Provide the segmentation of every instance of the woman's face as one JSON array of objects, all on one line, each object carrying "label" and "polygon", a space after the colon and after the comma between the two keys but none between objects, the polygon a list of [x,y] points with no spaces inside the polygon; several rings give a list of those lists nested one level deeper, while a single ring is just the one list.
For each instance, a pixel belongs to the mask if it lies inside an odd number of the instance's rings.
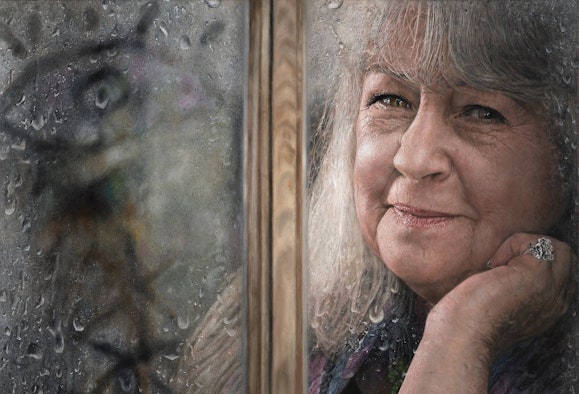
[{"label": "woman's face", "polygon": [[356,210],[366,241],[387,266],[420,296],[434,303],[467,277],[486,269],[486,264],[503,241],[516,232],[545,233],[559,221],[563,213],[562,195],[557,167],[558,162],[556,150],[548,138],[544,119],[534,111],[525,108],[501,93],[478,90],[468,86],[453,88],[443,84],[430,89],[399,76],[383,71],[374,71],[365,76],[356,129],[356,150],[354,172]]}]

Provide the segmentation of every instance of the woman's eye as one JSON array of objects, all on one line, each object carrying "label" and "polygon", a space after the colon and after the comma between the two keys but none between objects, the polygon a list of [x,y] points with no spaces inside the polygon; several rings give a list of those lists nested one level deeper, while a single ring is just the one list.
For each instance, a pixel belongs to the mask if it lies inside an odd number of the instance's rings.
[{"label": "woman's eye", "polygon": [[408,100],[400,96],[388,94],[380,94],[373,97],[370,102],[370,106],[374,104],[380,104],[389,107],[393,107],[407,109],[411,109],[412,107]]},{"label": "woman's eye", "polygon": [[462,114],[463,117],[473,118],[474,120],[491,123],[506,123],[506,119],[502,114],[495,110],[491,108],[486,107],[477,105],[473,105],[468,107]]}]

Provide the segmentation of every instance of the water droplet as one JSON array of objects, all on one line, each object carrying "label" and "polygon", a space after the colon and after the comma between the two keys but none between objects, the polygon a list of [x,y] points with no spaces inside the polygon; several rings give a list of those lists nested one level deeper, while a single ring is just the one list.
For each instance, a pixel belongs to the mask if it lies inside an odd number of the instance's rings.
[{"label": "water droplet", "polygon": [[5,213],[5,215],[10,216],[15,213],[16,207],[16,203],[15,199],[11,198],[10,197],[7,201],[7,203],[4,211]]},{"label": "water droplet", "polygon": [[125,392],[131,392],[133,391],[134,383],[134,379],[132,375],[129,375],[126,373],[124,374],[118,378],[120,383],[121,389]]},{"label": "water droplet", "polygon": [[328,0],[327,5],[328,8],[331,9],[337,9],[341,7],[343,3],[343,0]]},{"label": "water droplet", "polygon": [[237,321],[237,317],[235,314],[234,316],[227,318],[228,317],[223,318],[223,323],[226,325],[230,325],[236,322]]},{"label": "water droplet", "polygon": [[31,122],[31,126],[37,131],[41,130],[45,125],[46,123],[46,119],[43,114],[37,114]]},{"label": "water droplet", "polygon": [[568,85],[570,84],[571,80],[571,76],[569,75],[564,75],[563,78],[563,82]]},{"label": "water droplet", "polygon": [[7,145],[3,145],[1,146],[0,147],[0,160],[6,160],[10,151],[10,147]]},{"label": "water droplet", "polygon": [[11,329],[8,327],[6,327],[5,330],[5,335],[7,336],[11,336]]},{"label": "water droplet", "polygon": [[369,315],[370,320],[374,323],[380,323],[384,318],[384,310],[381,308],[372,307],[370,310]]},{"label": "water droplet", "polygon": [[21,106],[19,105],[23,104],[26,99],[26,96],[24,95],[23,94],[17,102],[16,101],[16,106]]},{"label": "water droplet", "polygon": [[169,359],[167,360],[173,361],[179,358],[179,355],[176,353],[170,353],[172,354],[168,354],[164,355],[164,358]]},{"label": "water droplet", "polygon": [[23,183],[23,177],[19,174],[17,174],[14,178],[14,188],[19,188]]},{"label": "water droplet", "polygon": [[43,355],[42,349],[36,344],[35,343],[31,343],[28,347],[26,353],[28,356],[37,360],[38,360],[42,359]]},{"label": "water droplet", "polygon": [[191,47],[191,42],[189,37],[185,35],[184,35],[179,38],[179,45],[180,49],[185,50],[190,49]]},{"label": "water droplet", "polygon": [[55,353],[59,354],[63,353],[65,345],[63,336],[60,332],[60,334],[56,336],[55,340],[56,342],[54,348],[53,348]]},{"label": "water droplet", "polygon": [[190,323],[189,318],[189,316],[181,317],[183,316],[178,316],[177,321],[178,327],[183,330],[184,330],[188,328]]},{"label": "water droplet", "polygon": [[105,109],[107,106],[110,100],[110,96],[108,90],[103,88],[104,89],[99,89],[95,98],[95,105],[100,109]]},{"label": "water droplet", "polygon": [[400,318],[399,316],[394,316],[391,321],[395,324],[399,322]]},{"label": "water droplet", "polygon": [[1,292],[0,290],[0,302],[6,302],[7,300],[7,294],[6,290],[2,290]]},{"label": "water droplet", "polygon": [[159,27],[159,29],[165,37],[168,37],[168,31],[167,26],[165,22],[160,22]]},{"label": "water droplet", "polygon": [[73,328],[78,332],[82,332],[86,328],[86,324],[84,323],[80,317],[75,317],[73,320]]},{"label": "water droplet", "polygon": [[44,305],[45,301],[45,299],[43,295],[40,295],[39,299],[36,305],[35,304],[35,309],[37,309],[43,306],[41,305]]},{"label": "water droplet", "polygon": [[12,149],[19,150],[17,151],[22,151],[26,149],[26,142],[25,140],[21,140],[21,141],[15,143],[11,145]]},{"label": "water droplet", "polygon": [[226,331],[226,333],[229,337],[233,337],[237,335],[237,331],[236,330],[231,328],[228,328],[224,331]]},{"label": "water droplet", "polygon": [[218,8],[221,4],[221,0],[205,0],[205,3],[211,8]]},{"label": "water droplet", "polygon": [[31,227],[31,223],[29,219],[25,217],[22,223],[22,227],[21,231],[24,233],[28,231]]}]

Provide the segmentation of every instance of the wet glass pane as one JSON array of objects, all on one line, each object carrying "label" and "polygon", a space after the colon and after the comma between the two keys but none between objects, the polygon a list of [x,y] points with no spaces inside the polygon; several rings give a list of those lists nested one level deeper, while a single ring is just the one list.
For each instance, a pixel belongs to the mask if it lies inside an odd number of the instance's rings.
[{"label": "wet glass pane", "polygon": [[429,392],[432,386],[443,392],[511,392],[576,392],[579,387],[577,364],[579,325],[577,319],[577,127],[578,9],[575,1],[394,1],[314,0],[307,6],[307,121],[310,128],[307,231],[309,362],[309,393],[368,392]]},{"label": "wet glass pane", "polygon": [[[231,286],[231,274],[241,268],[244,261],[242,152],[246,50],[246,1],[125,1],[109,0],[61,1],[55,0],[15,1],[1,0],[0,7],[0,387],[7,392],[142,392],[151,393],[182,392],[195,389],[192,344],[196,342],[195,331],[211,306],[219,302],[216,295]],[[235,348],[244,349],[242,319],[222,314],[217,324]],[[230,383],[238,390],[243,390],[243,373]]]}]

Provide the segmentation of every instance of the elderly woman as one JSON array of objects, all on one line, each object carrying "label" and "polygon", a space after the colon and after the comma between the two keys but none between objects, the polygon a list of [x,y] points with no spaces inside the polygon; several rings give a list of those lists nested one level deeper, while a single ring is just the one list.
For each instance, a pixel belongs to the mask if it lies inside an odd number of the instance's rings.
[{"label": "elderly woman", "polygon": [[310,237],[310,317],[316,343],[310,365],[310,392],[349,392],[388,393],[399,390],[406,393],[556,392],[573,389],[576,380],[571,302],[574,296],[575,190],[575,94],[576,9],[568,2],[391,2],[385,2],[384,12],[368,42],[359,65],[337,94],[332,118],[321,140],[329,141],[311,192]]},{"label": "elderly woman", "polygon": [[[415,2],[379,1],[382,13],[368,13],[377,19],[360,24],[369,28],[358,65],[347,69],[317,140],[316,154],[322,159],[313,163],[308,233],[311,347],[309,393],[441,393],[574,392],[576,381],[574,248],[576,239],[575,125],[576,107],[576,4],[553,1],[419,1]],[[220,317],[238,313],[237,295],[225,294],[198,331],[180,378],[201,391],[209,385],[219,391],[239,385],[238,342],[224,335]],[[232,289],[240,289],[239,277]]]}]

